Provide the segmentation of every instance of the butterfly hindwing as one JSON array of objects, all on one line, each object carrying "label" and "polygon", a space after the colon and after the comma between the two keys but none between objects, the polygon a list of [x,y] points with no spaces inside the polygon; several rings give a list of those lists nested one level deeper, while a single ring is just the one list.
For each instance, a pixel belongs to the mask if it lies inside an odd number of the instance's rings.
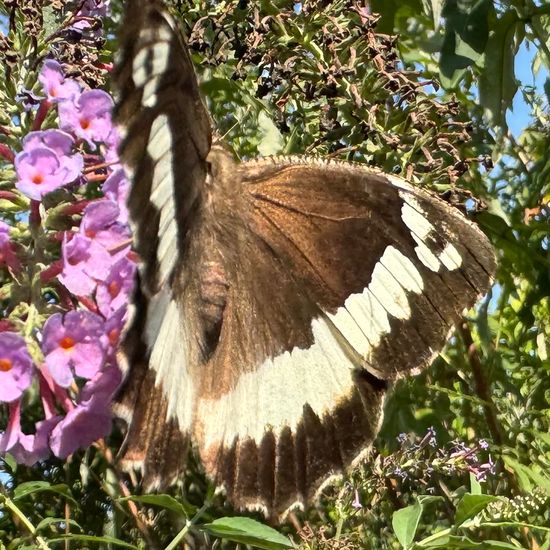
[{"label": "butterfly hindwing", "polygon": [[[471,307],[489,285],[494,267],[494,257],[485,236],[459,212],[431,194],[413,188],[404,181],[360,166],[297,157],[252,161],[233,168],[233,183],[245,198],[237,211],[242,220],[233,236],[238,245],[233,253],[239,260],[233,270],[227,265],[230,288],[218,346],[203,371],[203,389],[199,392],[196,436],[207,471],[225,487],[234,503],[241,507],[262,509],[276,516],[312,498],[327,477],[340,473],[363,456],[378,431],[386,389],[394,380],[425,368],[443,346],[451,328],[464,308]],[[462,241],[475,244],[475,251],[468,250]]]}]

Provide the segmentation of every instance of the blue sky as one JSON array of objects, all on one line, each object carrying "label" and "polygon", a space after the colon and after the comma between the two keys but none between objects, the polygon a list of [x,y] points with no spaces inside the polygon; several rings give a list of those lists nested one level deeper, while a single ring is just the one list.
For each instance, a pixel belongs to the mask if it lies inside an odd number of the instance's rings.
[{"label": "blue sky", "polygon": [[[538,93],[544,94],[544,84],[549,75],[548,70],[543,67],[539,72],[537,76],[533,75],[532,66],[533,59],[536,53],[535,47],[531,43],[529,49],[524,41],[515,59],[515,70],[516,78],[525,86],[534,86]],[[516,138],[520,135],[522,130],[529,124],[530,118],[530,107],[524,102],[522,93],[519,89],[514,98],[513,105],[513,109],[507,113],[506,119],[512,133]]]}]

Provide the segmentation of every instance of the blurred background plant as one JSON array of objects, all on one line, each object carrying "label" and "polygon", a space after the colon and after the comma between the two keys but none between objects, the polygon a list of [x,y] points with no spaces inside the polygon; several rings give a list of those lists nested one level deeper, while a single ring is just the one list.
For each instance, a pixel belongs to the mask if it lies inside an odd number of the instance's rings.
[{"label": "blurred background plant", "polygon": [[[278,530],[304,549],[385,548],[550,548],[550,467],[549,401],[550,271],[549,266],[550,134],[549,130],[550,4],[540,1],[374,0],[370,2],[197,1],[171,1],[186,31],[205,95],[219,132],[241,158],[272,154],[308,153],[362,162],[395,172],[445,195],[467,210],[492,239],[499,259],[498,277],[491,294],[467,316],[446,349],[426,373],[397,385],[386,409],[386,419],[371,460],[339,486],[327,491],[319,505]],[[0,548],[55,547],[70,539],[74,548],[125,545],[132,547],[228,547],[249,544],[264,548],[282,548],[289,543],[262,524],[236,519],[195,466],[171,496],[131,495],[133,484],[119,475],[112,457],[121,441],[120,432],[86,450],[70,428],[75,409],[95,413],[107,427],[102,398],[91,401],[93,379],[114,372],[112,351],[123,316],[114,298],[97,290],[102,285],[129,293],[121,284],[132,264],[124,226],[124,180],[116,171],[116,141],[105,118],[108,86],[122,1],[1,1],[0,53],[4,75],[0,93],[0,293],[2,312],[0,335],[16,335],[20,351],[0,366],[1,374],[12,373],[16,391],[0,395],[3,457],[0,461]],[[87,331],[102,331],[101,365],[92,372],[79,371],[77,346],[85,317]],[[93,240],[96,254],[107,253],[130,262],[100,273],[90,271],[81,250]],[[70,368],[79,378],[68,380],[66,370],[49,372],[47,358],[58,345],[76,348]],[[30,132],[60,128],[72,139],[65,149],[45,139]],[[53,174],[64,183],[46,196],[32,192]],[[75,288],[74,265],[93,289]],[[81,324],[67,334],[69,311]],[[41,420],[49,421],[46,439],[38,437]],[[111,379],[98,395],[110,394]]]}]

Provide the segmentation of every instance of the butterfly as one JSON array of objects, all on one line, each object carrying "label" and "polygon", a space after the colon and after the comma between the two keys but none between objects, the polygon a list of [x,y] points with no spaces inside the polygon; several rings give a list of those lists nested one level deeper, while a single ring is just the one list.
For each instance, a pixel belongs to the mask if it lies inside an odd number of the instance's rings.
[{"label": "butterfly", "polygon": [[487,238],[476,225],[448,203],[398,177],[358,164],[298,156],[261,158],[240,163],[213,135],[213,124],[201,98],[191,56],[176,23],[159,1],[129,0],[115,82],[118,92],[117,120],[126,131],[119,153],[133,180],[129,203],[137,251],[141,261],[132,319],[123,348],[128,368],[117,411],[129,423],[121,460],[124,467],[141,469],[146,489],[168,486],[184,473],[190,443],[197,450],[207,475],[225,489],[229,501],[238,509],[259,510],[275,520],[314,499],[327,482],[364,460],[380,427],[387,393],[396,380],[421,371],[437,356],[464,309],[472,307],[490,287],[495,269],[495,256]]}]

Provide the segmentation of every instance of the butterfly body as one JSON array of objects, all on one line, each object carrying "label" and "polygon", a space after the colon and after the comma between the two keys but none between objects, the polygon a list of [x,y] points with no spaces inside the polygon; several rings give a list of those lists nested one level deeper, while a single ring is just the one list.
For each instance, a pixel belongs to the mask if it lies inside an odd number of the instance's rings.
[{"label": "butterfly body", "polygon": [[173,21],[159,3],[132,0],[117,77],[120,94],[118,117],[128,130],[120,152],[134,179],[129,204],[136,236],[136,248],[142,259],[135,314],[123,347],[130,368],[120,397],[119,412],[130,422],[122,462],[142,469],[146,487],[165,487],[183,474],[189,441],[196,446],[207,474],[226,490],[229,500],[239,508],[259,509],[276,519],[313,498],[327,481],[364,459],[380,426],[385,398],[393,382],[428,366],[442,348],[456,320],[489,288],[496,263],[487,237],[455,208],[404,180],[361,165],[303,157],[276,157],[239,162],[219,144],[213,144],[208,114],[202,104],[188,50]]}]

